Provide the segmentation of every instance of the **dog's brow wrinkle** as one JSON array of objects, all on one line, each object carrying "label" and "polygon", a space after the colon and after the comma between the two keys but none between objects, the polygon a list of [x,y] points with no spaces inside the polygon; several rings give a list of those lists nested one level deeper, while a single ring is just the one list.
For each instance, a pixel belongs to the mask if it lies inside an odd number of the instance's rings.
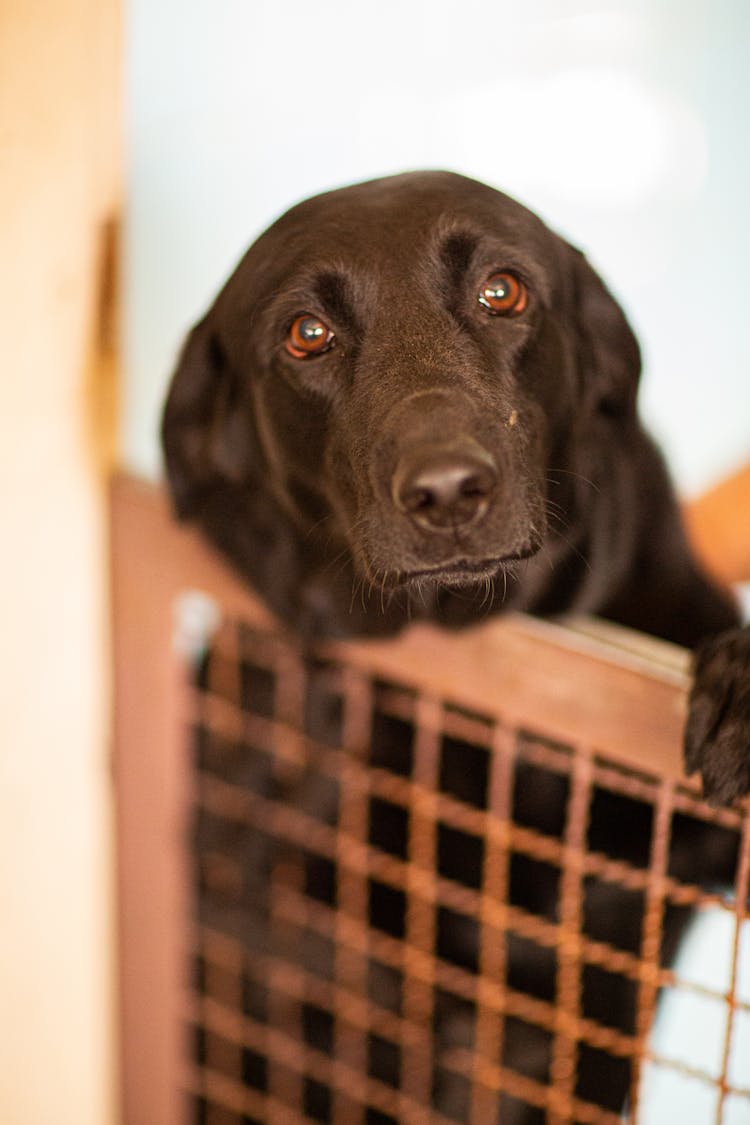
[{"label": "dog's brow wrinkle", "polygon": [[359,327],[355,309],[345,279],[333,272],[327,272],[319,275],[315,283],[315,289],[323,307],[330,314],[338,321],[355,332]]},{"label": "dog's brow wrinkle", "polygon": [[469,265],[476,248],[476,241],[475,237],[466,232],[453,232],[445,238],[440,249],[440,256],[450,272],[451,280],[454,284],[460,282]]}]

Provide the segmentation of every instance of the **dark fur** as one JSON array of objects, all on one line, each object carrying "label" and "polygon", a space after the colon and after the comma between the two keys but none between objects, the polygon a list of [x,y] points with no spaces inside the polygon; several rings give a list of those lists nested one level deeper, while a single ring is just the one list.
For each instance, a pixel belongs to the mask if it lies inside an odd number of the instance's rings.
[{"label": "dark fur", "polygon": [[[590,612],[691,647],[739,625],[735,605],[701,571],[688,547],[663,461],[636,416],[639,347],[620,308],[584,257],[517,202],[482,184],[452,174],[427,172],[374,181],[317,197],[294,207],[257,240],[186,343],[167,401],[162,432],[170,485],[179,516],[196,519],[280,617],[304,634],[341,634],[393,632],[415,617],[459,626],[510,607],[538,614]],[[701,770],[708,797],[729,802],[750,790],[750,641],[745,630],[713,641],[698,661],[688,742],[687,766]],[[419,458],[473,456],[478,449],[495,467],[492,489],[480,517],[449,530],[427,528],[394,501],[394,482]],[[515,318],[490,317],[477,302],[478,288],[490,273],[509,266],[526,280],[531,296],[527,312]],[[296,361],[282,347],[290,321],[301,312],[316,313],[336,331],[336,347],[319,357]]]}]

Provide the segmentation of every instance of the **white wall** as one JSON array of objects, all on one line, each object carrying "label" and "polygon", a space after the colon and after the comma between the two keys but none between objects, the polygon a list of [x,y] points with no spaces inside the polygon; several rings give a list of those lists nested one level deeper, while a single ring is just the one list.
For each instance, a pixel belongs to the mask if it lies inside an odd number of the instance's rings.
[{"label": "white wall", "polygon": [[750,192],[750,85],[746,77],[750,8],[743,0],[526,0],[521,4],[444,0],[324,0],[313,6],[298,0],[131,0],[129,7],[129,200],[125,452],[130,465],[155,474],[159,461],[155,436],[160,402],[179,341],[253,237],[282,210],[301,197],[341,183],[420,166],[448,167],[488,181],[518,196],[589,253],[624,302],[640,334],[646,355],[645,412],[667,447],[683,491],[696,491],[750,454],[750,344],[745,330],[750,231],[744,212]]}]

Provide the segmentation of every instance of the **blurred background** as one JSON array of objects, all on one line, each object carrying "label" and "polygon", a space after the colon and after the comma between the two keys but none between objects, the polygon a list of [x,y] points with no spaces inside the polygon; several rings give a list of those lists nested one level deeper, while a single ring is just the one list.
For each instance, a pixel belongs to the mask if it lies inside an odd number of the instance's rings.
[{"label": "blurred background", "polygon": [[444,167],[480,178],[520,198],[588,254],[627,310],[645,350],[642,410],[667,452],[683,495],[696,496],[750,457],[750,345],[745,331],[750,230],[745,213],[750,190],[748,42],[750,7],[741,0],[531,0],[516,5],[438,0],[323,1],[279,0],[6,0],[0,13],[0,102],[3,361],[0,383],[0,487],[4,516],[0,627],[0,1119],[13,1125],[108,1125],[115,1120],[112,826],[109,725],[106,479],[114,465],[157,478],[159,407],[180,341],[253,237],[300,197],[345,183],[417,167]]}]

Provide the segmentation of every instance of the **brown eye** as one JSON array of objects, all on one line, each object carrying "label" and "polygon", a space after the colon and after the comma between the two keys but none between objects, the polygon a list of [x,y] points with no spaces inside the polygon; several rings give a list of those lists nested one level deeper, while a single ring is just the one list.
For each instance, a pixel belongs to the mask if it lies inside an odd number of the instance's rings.
[{"label": "brown eye", "polygon": [[300,359],[322,354],[331,347],[335,338],[333,333],[324,322],[310,314],[303,314],[295,318],[289,330],[285,344],[287,352],[294,357]]},{"label": "brown eye", "polygon": [[513,273],[505,271],[492,274],[481,287],[478,296],[479,303],[487,309],[492,315],[518,315],[524,311],[528,302],[528,292],[523,282]]}]

